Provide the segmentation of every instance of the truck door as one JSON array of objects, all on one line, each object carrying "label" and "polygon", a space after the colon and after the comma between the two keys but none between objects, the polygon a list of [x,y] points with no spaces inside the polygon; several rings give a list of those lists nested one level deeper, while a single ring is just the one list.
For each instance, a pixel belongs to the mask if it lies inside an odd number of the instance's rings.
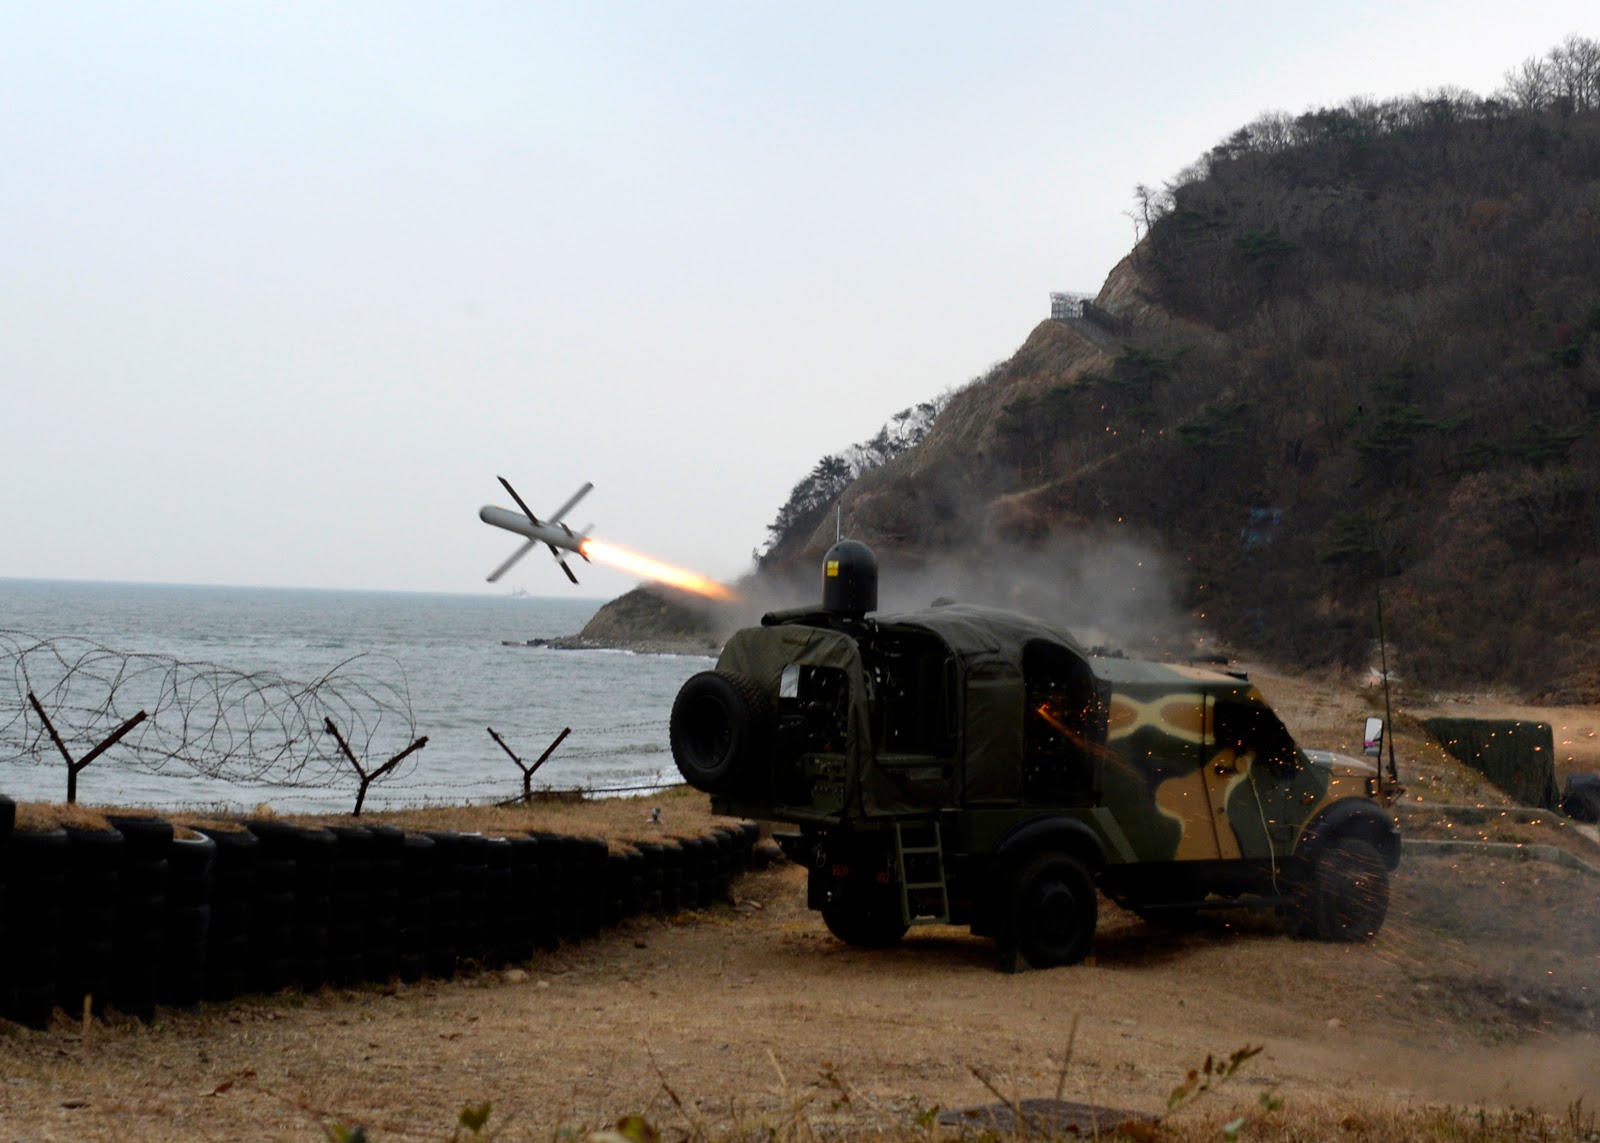
[{"label": "truck door", "polygon": [[1216,859],[1219,852],[1218,830],[1203,769],[1206,759],[1206,698],[1199,692],[1176,694],[1168,692],[1147,696],[1121,692],[1112,694],[1107,740],[1115,756],[1103,767],[1104,804],[1114,807],[1120,824],[1141,861],[1190,861]]},{"label": "truck door", "polygon": [[1293,814],[1287,813],[1285,801],[1299,758],[1290,734],[1270,708],[1257,701],[1223,698],[1208,703],[1208,761],[1204,774],[1218,832],[1222,858],[1263,858],[1293,839]]}]

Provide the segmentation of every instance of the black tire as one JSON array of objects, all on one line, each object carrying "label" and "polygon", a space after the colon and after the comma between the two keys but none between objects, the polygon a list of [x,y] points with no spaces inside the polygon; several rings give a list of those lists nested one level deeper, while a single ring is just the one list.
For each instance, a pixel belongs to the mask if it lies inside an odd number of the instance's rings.
[{"label": "black tire", "polygon": [[664,872],[665,846],[650,842],[638,842],[635,846],[641,857],[639,897],[639,908],[641,912],[659,912],[663,907],[662,893]]},{"label": "black tire", "polygon": [[624,917],[636,915],[642,911],[644,898],[643,883],[645,864],[644,854],[634,851],[626,856],[626,872],[621,889],[622,912]]},{"label": "black tire", "polygon": [[363,827],[330,826],[327,830],[336,838],[335,859],[331,868],[328,968],[333,982],[341,984],[352,984],[364,978],[366,952],[371,946],[372,866],[373,839],[371,832]]},{"label": "black tire", "polygon": [[208,937],[202,993],[207,1000],[224,1000],[237,996],[251,987],[251,966],[254,960],[251,944],[260,842],[249,830],[205,827],[199,831],[217,845],[213,870],[211,928]]},{"label": "black tire", "polygon": [[510,849],[509,920],[506,936],[508,942],[507,959],[519,963],[530,959],[535,952],[538,920],[538,863],[540,856],[540,844],[531,837],[516,835],[506,838]]},{"label": "black tire", "polygon": [[1299,927],[1307,935],[1323,941],[1355,942],[1371,940],[1381,928],[1388,912],[1390,893],[1387,866],[1376,848],[1365,839],[1339,836],[1328,841],[1318,853],[1297,896],[1295,911]]},{"label": "black tire", "polygon": [[534,911],[534,939],[537,947],[547,951],[558,947],[564,924],[562,882],[567,872],[566,855],[562,840],[557,835],[541,832],[531,835],[536,843],[536,861],[532,872],[528,876],[528,907]]},{"label": "black tire", "polygon": [[1571,774],[1567,780],[1561,810],[1575,820],[1590,823],[1600,822],[1600,776],[1592,773]]},{"label": "black tire", "polygon": [[483,907],[485,919],[484,932],[484,963],[495,966],[526,958],[513,955],[517,951],[516,928],[516,908],[513,898],[512,843],[504,837],[487,838],[484,846]]},{"label": "black tire", "polygon": [[632,867],[628,854],[607,854],[601,897],[605,907],[603,921],[606,926],[614,925],[627,913],[627,902],[629,898]]},{"label": "black tire", "polygon": [[481,961],[483,957],[486,859],[484,837],[451,831],[430,832],[435,842],[437,858],[435,890],[433,898],[433,942],[430,957],[430,974],[447,979],[453,974],[457,960]]},{"label": "black tire", "polygon": [[1037,969],[1080,963],[1090,952],[1097,920],[1098,902],[1092,876],[1082,863],[1066,854],[1051,852],[1036,856],[1010,878],[1005,937],[1028,964]]},{"label": "black tire", "polygon": [[578,838],[575,843],[583,872],[578,882],[581,886],[581,897],[578,918],[578,936],[585,938],[597,937],[603,926],[604,914],[605,867],[609,849],[605,842],[590,838]]},{"label": "black tire", "polygon": [[163,862],[169,857],[168,853],[174,834],[173,826],[163,819],[140,815],[111,814],[106,816],[109,824],[124,835],[126,860],[131,863],[148,861]]},{"label": "black tire", "polygon": [[559,903],[559,935],[562,940],[575,941],[585,936],[588,928],[592,892],[588,856],[582,841],[574,837],[559,834],[553,841],[561,853],[561,874],[556,886],[556,898]]},{"label": "black tire", "polygon": [[59,827],[47,830],[13,832],[9,844],[8,895],[5,914],[0,914],[0,982],[0,1016],[40,1029],[48,1024],[54,1003],[59,962],[59,941],[70,844],[67,831]]},{"label": "black tire", "polygon": [[744,822],[735,828],[737,836],[734,857],[733,871],[736,876],[743,873],[749,868],[754,850],[760,839],[760,826],[753,822]]},{"label": "black tire", "polygon": [[752,678],[733,672],[707,671],[694,675],[682,685],[672,707],[669,735],[673,756],[682,776],[691,786],[709,793],[729,793],[742,786],[767,748],[775,718],[771,701],[765,690]]},{"label": "black tire", "polygon": [[144,927],[135,927],[132,919],[122,922],[115,934],[112,971],[108,996],[108,1004],[124,1013],[148,1022],[153,1018],[163,964],[163,941],[159,921],[159,901],[149,908],[140,912],[139,921],[148,916],[154,923]]},{"label": "black tire", "polygon": [[402,841],[400,875],[404,889],[397,902],[396,916],[397,926],[396,936],[397,970],[402,979],[409,982],[422,978],[427,968],[427,953],[433,938],[433,899],[435,892],[436,846],[432,838],[420,833],[405,833]]},{"label": "black tire", "polygon": [[402,857],[405,840],[405,831],[393,826],[367,826],[372,838],[370,894],[367,904],[367,934],[363,957],[363,976],[369,981],[384,981],[397,973],[400,936],[399,914],[401,897]]},{"label": "black tire", "polygon": [[123,838],[116,830],[94,830],[68,826],[69,841],[62,886],[62,906],[56,972],[56,1003],[74,1018],[80,1011],[85,995],[92,996],[96,1014],[102,1010],[109,990],[114,954],[112,936],[119,896]]},{"label": "black tire", "polygon": [[213,839],[203,834],[190,838],[174,837],[169,849],[167,899],[169,905],[188,907],[211,904],[218,845]]},{"label": "black tire", "polygon": [[197,1005],[204,991],[207,960],[209,955],[212,911],[211,905],[168,907],[164,923],[162,961],[158,979],[156,999],[162,1003],[188,1009]]},{"label": "black tire", "polygon": [[427,945],[425,950],[428,976],[449,980],[454,974],[458,957],[463,895],[461,886],[463,850],[462,835],[449,831],[437,831],[429,834],[435,844],[434,881],[429,900],[429,925]]},{"label": "black tire", "polygon": [[882,948],[894,945],[903,938],[909,927],[903,917],[899,902],[892,894],[884,892],[852,897],[842,897],[823,906],[821,912],[826,926],[835,937],[847,944],[862,948]]},{"label": "black tire", "polygon": [[699,909],[709,904],[711,898],[707,881],[708,847],[702,838],[682,838],[678,841],[684,852],[684,904],[686,908]]}]

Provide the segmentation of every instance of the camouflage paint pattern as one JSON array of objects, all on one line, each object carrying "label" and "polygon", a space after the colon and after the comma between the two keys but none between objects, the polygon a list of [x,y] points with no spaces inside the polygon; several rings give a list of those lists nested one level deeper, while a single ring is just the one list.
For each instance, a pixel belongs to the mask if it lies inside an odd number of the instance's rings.
[{"label": "camouflage paint pattern", "polygon": [[1213,715],[1219,698],[1247,707],[1276,722],[1265,700],[1254,686],[1186,668],[1170,668],[1175,676],[1189,675],[1201,687],[1158,693],[1151,688],[1112,692],[1107,725],[1107,747],[1102,774],[1104,798],[1141,861],[1265,858],[1290,853],[1304,826],[1326,806],[1345,797],[1366,797],[1365,775],[1376,772],[1361,765],[1334,767],[1315,764],[1298,749],[1291,765],[1268,767],[1249,743],[1218,742]]},{"label": "camouflage paint pattern", "polygon": [[[1314,763],[1290,738],[1257,688],[1239,677],[1185,666],[1087,658],[1105,713],[1104,734],[1076,738],[1043,706],[1028,712],[1021,702],[1021,650],[1031,638],[1060,643],[1059,635],[1012,615],[991,642],[984,611],[952,609],[962,625],[943,631],[931,612],[917,617],[919,626],[948,638],[952,655],[963,662],[966,795],[939,782],[940,797],[909,797],[913,784],[887,785],[902,760],[892,754],[877,758],[867,732],[870,700],[859,654],[850,636],[794,620],[741,632],[729,642],[717,666],[756,678],[777,698],[784,664],[809,663],[839,670],[848,678],[849,729],[837,755],[805,754],[794,760],[806,777],[793,790],[802,800],[735,797],[722,802],[723,811],[802,823],[960,809],[970,843],[986,846],[1009,827],[1045,811],[1079,819],[1101,837],[1113,861],[1172,862],[1278,858],[1291,854],[1306,825],[1325,807],[1344,798],[1368,798],[1362,763],[1340,767]],[[1093,798],[1072,804],[1047,805],[1004,790],[1021,776],[1022,721],[1035,716],[1052,725],[1077,748],[1081,764],[1095,769]],[[1217,704],[1225,703],[1233,717],[1279,737],[1275,761],[1249,741],[1218,742]],[[903,761],[916,772],[939,759],[907,756]],[[976,783],[986,773],[996,776],[980,795]]]}]

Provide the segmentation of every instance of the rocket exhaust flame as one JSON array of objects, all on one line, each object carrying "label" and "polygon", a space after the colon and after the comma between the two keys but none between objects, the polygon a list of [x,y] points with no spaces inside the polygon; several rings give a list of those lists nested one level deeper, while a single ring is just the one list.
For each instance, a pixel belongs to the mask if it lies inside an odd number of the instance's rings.
[{"label": "rocket exhaust flame", "polygon": [[732,601],[737,595],[727,586],[692,572],[663,563],[587,537],[577,549],[587,559],[612,566],[644,579],[653,581],[719,601]]},{"label": "rocket exhaust flame", "polygon": [[587,482],[558,509],[542,522],[504,477],[498,477],[499,482],[517,503],[520,513],[489,505],[480,509],[479,516],[483,522],[524,537],[524,543],[486,578],[494,583],[527,553],[542,544],[547,547],[564,574],[576,585],[579,581],[562,552],[575,552],[585,560],[603,562],[642,578],[719,601],[737,600],[737,594],[726,586],[692,572],[653,560],[593,539],[563,523],[563,518],[594,486]]}]

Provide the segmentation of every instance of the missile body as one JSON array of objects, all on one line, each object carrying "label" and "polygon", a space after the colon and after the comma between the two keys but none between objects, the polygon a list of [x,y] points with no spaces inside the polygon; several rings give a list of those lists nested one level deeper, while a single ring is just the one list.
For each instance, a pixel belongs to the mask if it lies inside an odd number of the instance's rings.
[{"label": "missile body", "polygon": [[531,549],[540,543],[544,543],[571,583],[578,584],[578,579],[561,554],[562,549],[575,552],[587,562],[589,558],[583,549],[584,534],[575,533],[562,522],[564,517],[593,487],[592,483],[586,483],[544,521],[540,521],[504,477],[498,477],[499,481],[522,511],[521,515],[493,506],[484,506],[479,513],[481,521],[526,537],[524,544],[487,577],[489,582],[495,582]]},{"label": "missile body", "polygon": [[560,524],[536,523],[525,514],[493,506],[485,506],[480,509],[479,516],[484,523],[521,535],[532,541],[581,553],[581,544],[586,537],[570,531]]}]

